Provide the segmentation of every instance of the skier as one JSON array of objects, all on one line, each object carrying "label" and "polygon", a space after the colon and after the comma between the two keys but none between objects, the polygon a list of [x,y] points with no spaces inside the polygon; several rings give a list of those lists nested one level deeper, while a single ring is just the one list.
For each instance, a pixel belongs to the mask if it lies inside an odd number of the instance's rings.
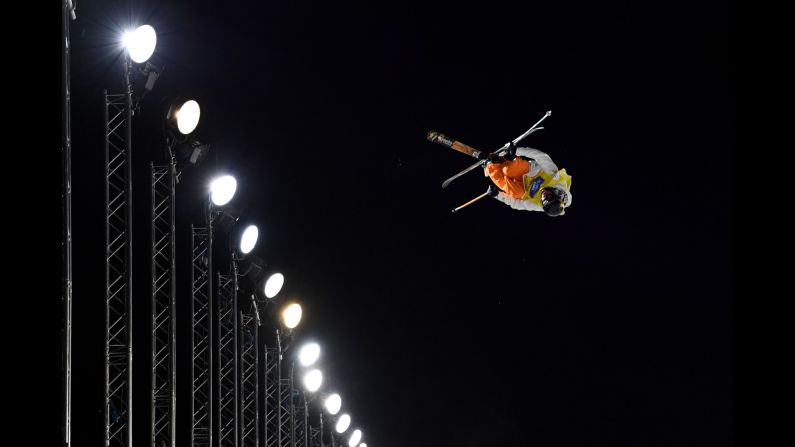
[{"label": "skier", "polygon": [[484,168],[484,175],[489,177],[493,183],[486,192],[453,210],[455,212],[487,196],[491,196],[515,209],[534,211],[543,211],[550,216],[557,216],[565,214],[565,209],[572,204],[571,185],[571,178],[564,169],[559,169],[547,154],[539,150],[525,147],[516,148],[516,144],[530,134],[544,128],[537,126],[552,113],[549,110],[535,125],[522,135],[491,154],[481,151],[434,131],[429,132],[427,136],[429,141],[448,147],[481,160],[445,181],[441,187],[446,187],[453,181],[468,172],[480,166]]},{"label": "skier", "polygon": [[539,150],[525,147],[517,148],[511,143],[504,155],[488,155],[480,151],[477,158],[486,161],[484,168],[484,175],[489,177],[494,184],[489,186],[487,194],[515,209],[544,212],[551,217],[565,214],[565,209],[572,204],[571,185],[571,178],[564,169],[559,169],[547,154]]}]

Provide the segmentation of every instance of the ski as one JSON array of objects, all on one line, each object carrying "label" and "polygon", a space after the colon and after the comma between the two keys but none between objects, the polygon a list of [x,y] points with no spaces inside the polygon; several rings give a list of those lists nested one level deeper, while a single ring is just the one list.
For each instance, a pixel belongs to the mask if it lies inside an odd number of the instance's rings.
[{"label": "ski", "polygon": [[432,142],[445,146],[475,158],[479,158],[479,155],[483,152],[438,132],[430,131],[427,136],[427,139]]},{"label": "ski", "polygon": [[[428,132],[428,140],[451,148],[458,151],[477,158],[481,151],[457,141],[437,132]],[[543,121],[551,115],[551,111],[547,111],[543,117],[524,133],[511,142],[515,145],[532,133],[543,128],[537,126]],[[444,181],[441,188],[446,188],[453,181],[467,173],[482,165],[485,161],[479,161]],[[488,155],[500,155],[510,147],[511,143],[507,143],[502,147]]]}]

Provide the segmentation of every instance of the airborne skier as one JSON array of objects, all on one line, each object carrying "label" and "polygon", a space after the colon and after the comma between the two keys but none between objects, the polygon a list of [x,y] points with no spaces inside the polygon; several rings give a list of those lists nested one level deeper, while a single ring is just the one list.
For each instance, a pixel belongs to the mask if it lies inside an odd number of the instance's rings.
[{"label": "airborne skier", "polygon": [[571,187],[571,178],[564,169],[559,169],[547,154],[537,149],[525,148],[516,148],[512,145],[504,156],[498,155],[484,158],[487,162],[484,172],[500,190],[490,184],[487,194],[515,209],[535,211],[543,211],[550,216],[556,216],[565,214],[565,209],[572,204]]},{"label": "airborne skier", "polygon": [[491,154],[480,151],[437,132],[428,132],[428,140],[443,145],[481,160],[443,183],[443,188],[462,175],[479,166],[483,167],[485,176],[489,177],[494,184],[489,186],[488,191],[454,210],[454,212],[486,196],[491,196],[515,209],[535,211],[543,211],[550,216],[557,216],[565,214],[565,209],[572,204],[571,185],[571,178],[564,169],[559,169],[547,154],[539,150],[525,147],[516,148],[515,144],[531,133],[542,128],[537,125],[552,113],[548,112],[535,125],[521,136]]}]

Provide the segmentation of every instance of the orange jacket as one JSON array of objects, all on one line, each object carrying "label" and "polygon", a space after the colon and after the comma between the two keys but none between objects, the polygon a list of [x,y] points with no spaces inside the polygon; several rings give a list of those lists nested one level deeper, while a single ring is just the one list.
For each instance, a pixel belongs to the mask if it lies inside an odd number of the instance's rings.
[{"label": "orange jacket", "polygon": [[518,157],[513,160],[500,163],[491,163],[486,166],[486,173],[496,185],[505,193],[512,198],[522,200],[525,194],[525,189],[523,180],[523,176],[529,172],[530,168],[530,162]]}]

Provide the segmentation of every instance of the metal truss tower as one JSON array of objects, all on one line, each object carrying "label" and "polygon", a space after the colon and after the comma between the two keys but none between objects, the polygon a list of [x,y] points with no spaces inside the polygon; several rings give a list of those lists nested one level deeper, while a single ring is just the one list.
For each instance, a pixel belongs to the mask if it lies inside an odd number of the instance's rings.
[{"label": "metal truss tower", "polygon": [[239,438],[238,431],[239,426],[238,405],[239,399],[238,376],[238,341],[237,282],[237,275],[234,271],[232,275],[218,275],[218,300],[219,344],[218,348],[219,394],[219,429],[218,434],[220,447],[237,447]]},{"label": "metal truss tower", "polygon": [[170,165],[164,166],[151,166],[151,298],[152,302],[151,329],[152,333],[151,350],[152,366],[151,389],[151,447],[175,447],[176,373],[176,311],[175,306],[176,286],[175,237],[175,188],[176,166],[172,158]]},{"label": "metal truss tower", "polygon": [[240,319],[241,324],[240,331],[241,344],[240,353],[240,447],[258,447],[258,426],[259,420],[258,397],[258,357],[257,353],[258,329],[257,321],[254,315],[241,312]]},{"label": "metal truss tower", "polygon": [[132,446],[131,422],[132,418],[131,396],[132,392],[132,349],[131,326],[132,269],[131,198],[131,153],[132,91],[130,80],[131,60],[125,55],[124,72],[125,93],[112,96],[104,91],[105,151],[105,249],[106,254],[105,271],[106,324],[105,339],[105,446]]},{"label": "metal truss tower", "polygon": [[192,324],[192,366],[191,373],[192,391],[191,412],[192,416],[191,443],[192,447],[213,447],[213,381],[211,376],[213,360],[212,338],[213,326],[212,297],[212,220],[209,203],[205,205],[205,221],[208,226],[203,228],[191,226],[192,238],[192,267],[191,272],[192,294],[191,302]]}]

